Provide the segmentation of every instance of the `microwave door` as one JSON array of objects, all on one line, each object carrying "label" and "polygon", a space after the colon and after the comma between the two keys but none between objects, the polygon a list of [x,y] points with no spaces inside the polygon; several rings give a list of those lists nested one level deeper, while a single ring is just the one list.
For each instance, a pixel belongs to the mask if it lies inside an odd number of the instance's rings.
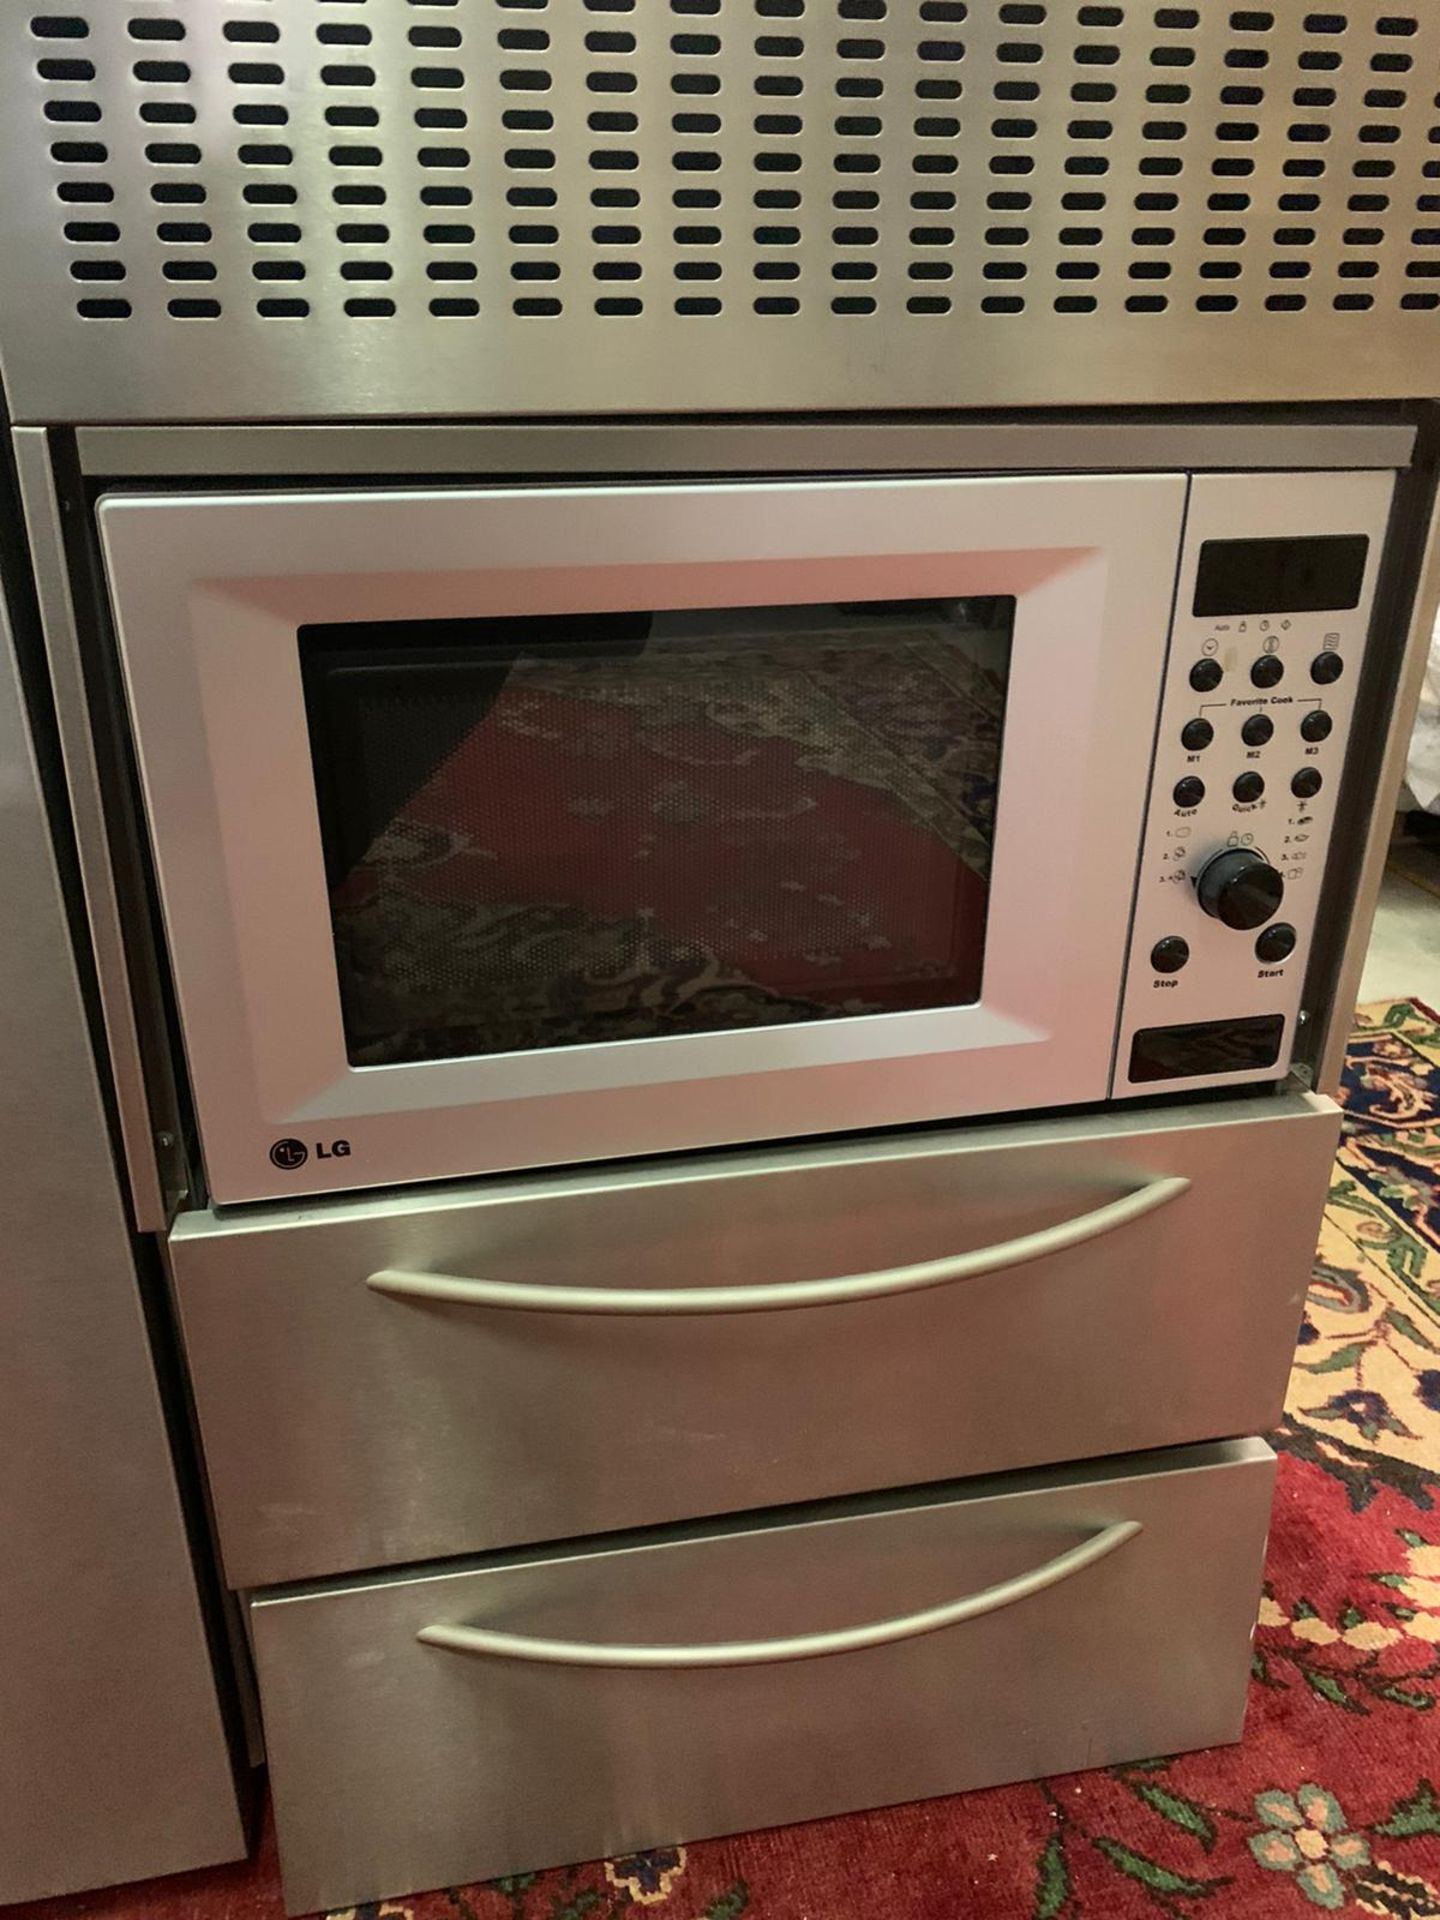
[{"label": "microwave door", "polygon": [[1096,1100],[1107,1091],[1186,485],[1177,475],[214,497],[126,496],[101,502],[100,518],[189,1065],[211,1191],[223,1202],[887,1126]]}]

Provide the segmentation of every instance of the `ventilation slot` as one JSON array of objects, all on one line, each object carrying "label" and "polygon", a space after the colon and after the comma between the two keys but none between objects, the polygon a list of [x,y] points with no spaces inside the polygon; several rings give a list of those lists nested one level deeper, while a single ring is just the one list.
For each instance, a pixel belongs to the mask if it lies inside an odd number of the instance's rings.
[{"label": "ventilation slot", "polygon": [[[35,59],[34,71],[43,84],[42,113],[54,177],[54,191],[63,216],[72,208],[108,206],[116,199],[109,168],[110,150],[108,141],[50,137],[69,128],[99,127],[106,117],[95,86],[97,75],[94,61],[69,51],[89,41],[89,21],[76,15],[39,15],[30,19],[30,32],[43,50]],[[124,235],[118,221],[62,218],[61,231],[74,314],[82,320],[130,319],[133,309],[128,289],[119,291],[129,277],[127,263],[118,249]]]}]

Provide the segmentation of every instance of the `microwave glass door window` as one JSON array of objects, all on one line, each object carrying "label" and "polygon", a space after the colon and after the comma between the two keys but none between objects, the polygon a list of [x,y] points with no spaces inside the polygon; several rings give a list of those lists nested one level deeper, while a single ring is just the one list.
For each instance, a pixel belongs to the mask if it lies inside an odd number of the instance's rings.
[{"label": "microwave glass door window", "polygon": [[1014,600],[989,598],[304,627],[300,644],[348,1056],[359,1067],[706,1032],[972,1003],[979,998]]}]

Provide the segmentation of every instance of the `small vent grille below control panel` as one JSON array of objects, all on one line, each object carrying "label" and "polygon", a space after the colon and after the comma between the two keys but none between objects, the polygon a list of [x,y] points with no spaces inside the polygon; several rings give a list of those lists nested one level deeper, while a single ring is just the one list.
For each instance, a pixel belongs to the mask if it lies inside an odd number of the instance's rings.
[{"label": "small vent grille below control panel", "polygon": [[0,348],[13,413],[23,419],[321,418],[850,407],[1173,402],[1421,394],[1440,390],[1440,13],[1413,0],[1275,1],[1263,8],[1071,0],[399,0],[79,0],[61,12],[0,0],[0,98],[7,143]]}]

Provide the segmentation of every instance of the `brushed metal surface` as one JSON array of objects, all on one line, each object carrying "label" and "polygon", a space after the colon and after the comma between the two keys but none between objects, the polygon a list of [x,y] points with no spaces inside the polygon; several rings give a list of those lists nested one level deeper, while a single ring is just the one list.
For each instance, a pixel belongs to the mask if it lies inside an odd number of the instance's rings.
[{"label": "brushed metal surface", "polygon": [[[1288,1093],[1196,1108],[993,1125],[956,1132],[747,1153],[351,1200],[181,1215],[169,1249],[229,1580],[243,1587],[791,1501],[1257,1431],[1278,1416],[1339,1124],[1330,1102]],[[1191,1191],[1101,1239],[1009,1271],[893,1300],[752,1314],[610,1319],[388,1299],[365,1285],[381,1267],[484,1273],[523,1284],[627,1289],[781,1282],[950,1254],[1046,1228],[1167,1175],[1188,1177]]]},{"label": "brushed metal surface", "polygon": [[1409,0],[1273,0],[1266,9],[1053,6],[1021,15],[933,0],[928,14],[840,0],[758,16],[735,0],[637,1],[616,13],[552,0],[421,6],[149,0],[142,11],[75,0],[61,14],[6,0],[0,10],[0,114],[8,131],[0,353],[15,416],[26,421],[245,420],[943,406],[1127,405],[1423,395],[1440,389],[1434,130],[1440,15]]},{"label": "brushed metal surface", "polygon": [[89,1038],[3,597],[0,591],[0,862],[6,911],[0,950],[0,1045],[6,1095],[0,1113],[0,1318],[6,1330],[0,1368],[0,1498],[7,1544],[0,1579],[0,1902],[18,1902],[236,1858],[246,1840],[138,1289],[137,1275]]},{"label": "brushed metal surface", "polygon": [[[660,1535],[258,1597],[252,1605],[286,1897],[293,1911],[348,1905],[424,1888],[1237,1739],[1240,1732],[1275,1460],[1262,1442],[1251,1440],[1046,1476],[1022,1476]],[[459,1655],[416,1638],[437,1623],[636,1644],[802,1636],[927,1606],[1012,1578],[1120,1522],[1142,1527],[1118,1552],[1002,1611],[897,1644],[780,1665],[657,1671],[567,1667]]]},{"label": "brushed metal surface", "polygon": [[[1099,1100],[1106,1094],[1187,481],[1167,474],[747,482],[622,486],[106,496],[99,513],[210,1193],[222,1203],[594,1160]],[[920,594],[1013,596],[1015,608],[980,995],[971,1005],[410,1063],[355,1068],[347,1055],[296,629],[307,622],[874,599]],[[305,1149],[271,1159],[281,1140]]]},{"label": "brushed metal surface", "polygon": [[104,479],[155,477],[385,476],[466,474],[476,478],[612,475],[915,472],[947,470],[959,473],[1207,469],[1403,469],[1412,458],[1417,428],[1398,420],[1326,418],[1322,411],[1305,420],[1159,420],[1133,417],[1035,422],[991,420],[748,422],[481,425],[217,427],[81,427],[75,435],[82,471]]}]

